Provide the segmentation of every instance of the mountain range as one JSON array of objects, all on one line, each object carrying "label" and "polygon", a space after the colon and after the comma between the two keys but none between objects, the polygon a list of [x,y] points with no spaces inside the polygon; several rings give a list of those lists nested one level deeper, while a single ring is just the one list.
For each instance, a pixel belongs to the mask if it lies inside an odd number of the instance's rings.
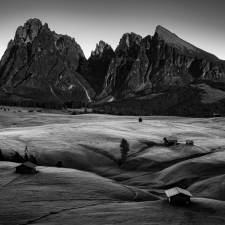
[{"label": "mountain range", "polygon": [[63,103],[68,101],[105,102],[132,98],[171,91],[178,87],[185,87],[197,80],[209,80],[221,82],[225,82],[225,61],[219,59],[214,55],[200,49],[185,41],[161,26],[158,25],[153,36],[149,35],[143,38],[135,33],[125,33],[122,37],[116,49],[114,51],[111,46],[103,41],[98,42],[95,50],[91,52],[91,56],[87,60],[85,57],[81,47],[74,39],[66,35],[57,34],[55,31],[51,31],[46,23],[43,25],[39,19],[30,19],[24,25],[17,28],[14,39],[10,40],[6,50],[0,62],[0,98],[7,98],[15,100],[28,100],[56,102]]}]

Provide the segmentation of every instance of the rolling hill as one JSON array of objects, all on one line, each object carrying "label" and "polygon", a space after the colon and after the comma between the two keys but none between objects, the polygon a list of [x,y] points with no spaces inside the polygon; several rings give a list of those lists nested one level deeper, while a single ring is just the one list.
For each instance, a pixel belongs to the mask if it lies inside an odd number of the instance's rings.
[{"label": "rolling hill", "polygon": [[[15,173],[15,166],[20,164],[4,161],[0,161],[0,182],[2,194],[0,198],[4,207],[0,207],[1,224],[60,224],[64,223],[69,224],[116,224],[120,223],[127,224],[174,224],[187,222],[191,224],[223,224],[225,220],[224,213],[225,205],[223,192],[225,159],[224,154],[225,141],[224,136],[224,118],[212,118],[208,119],[173,117],[144,117],[140,124],[137,117],[88,114],[74,116],[52,110],[45,110],[41,112],[28,113],[27,108],[21,108],[21,112],[13,112],[16,108],[10,107],[9,111],[0,110],[0,137],[1,149],[5,157],[13,150],[17,151],[23,156],[25,146],[28,146],[28,153],[36,156],[38,162],[37,173],[33,175],[23,175]],[[194,196],[189,207],[173,206],[167,202],[164,190],[174,186],[179,186],[189,190]],[[116,163],[120,156],[119,144],[123,137],[130,143],[130,150],[127,160],[120,166]],[[179,144],[175,146],[167,147],[163,146],[162,138],[171,135],[177,135]],[[188,139],[194,140],[194,146],[186,146],[184,142]],[[55,168],[56,163],[61,160],[64,168]]]}]

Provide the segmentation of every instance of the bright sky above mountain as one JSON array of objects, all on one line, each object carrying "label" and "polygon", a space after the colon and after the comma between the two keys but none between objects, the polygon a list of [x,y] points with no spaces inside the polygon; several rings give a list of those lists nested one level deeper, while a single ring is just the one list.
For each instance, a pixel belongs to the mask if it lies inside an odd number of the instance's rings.
[{"label": "bright sky above mountain", "polygon": [[1,2],[0,13],[0,28],[1,32],[0,41],[0,57],[4,54],[9,40],[14,38],[15,32],[18,26],[23,25],[29,18],[37,18],[41,20],[43,24],[48,23],[50,29],[60,34],[66,34],[74,38],[83,50],[87,58],[90,56],[91,50],[94,50],[97,43],[102,40],[109,44],[115,49],[124,33],[129,32],[137,33],[143,37],[147,35],[153,35],[157,25],[161,25],[188,42],[225,60],[225,15],[224,11],[225,5],[225,0],[153,0],[92,0],[39,0],[35,1],[29,0],[8,0]]}]

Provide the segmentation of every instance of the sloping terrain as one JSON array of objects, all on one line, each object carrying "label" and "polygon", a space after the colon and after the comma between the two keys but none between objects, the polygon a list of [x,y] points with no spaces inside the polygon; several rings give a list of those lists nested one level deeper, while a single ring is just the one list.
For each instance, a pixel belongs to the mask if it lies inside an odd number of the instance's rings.
[{"label": "sloping terrain", "polygon": [[216,224],[220,225],[224,224],[224,213],[225,203],[219,201],[203,199],[194,199],[191,208],[175,207],[170,205],[165,201],[157,201],[141,203],[114,203],[102,205],[92,206],[91,207],[72,210],[58,215],[51,215],[38,221],[33,223],[37,225],[46,224],[61,224],[67,221],[67,224],[73,224],[76,222],[80,224],[127,224],[152,224],[157,225],[180,224],[186,224],[184,223],[192,224],[207,225]]},{"label": "sloping terrain", "polygon": [[[13,150],[18,151],[22,156],[27,145],[29,154],[34,154],[39,164],[37,168],[39,172],[33,175],[21,175],[14,173],[17,163],[0,162],[0,184],[1,192],[0,201],[4,207],[0,207],[0,217],[3,224],[114,224],[178,224],[187,222],[191,224],[224,224],[225,220],[224,186],[225,164],[224,150],[225,152],[224,118],[215,118],[205,119],[174,117],[142,117],[143,121],[139,124],[138,117],[117,116],[90,114],[81,115],[55,114],[53,110],[46,110],[41,113],[28,113],[26,107],[15,113],[12,106],[9,111],[0,110],[0,148],[5,156]],[[174,186],[178,186],[189,190],[194,196],[189,207],[173,206],[167,202],[164,190]],[[117,161],[120,157],[120,150],[119,145],[123,137],[130,143],[130,150],[126,162],[119,166]],[[163,138],[173,135],[177,136],[179,145],[168,147],[163,146]],[[194,146],[185,146],[185,140],[194,140]],[[54,167],[59,160],[62,161],[63,167],[69,168],[58,168]]]},{"label": "sloping terrain", "polygon": [[208,179],[207,179],[197,182],[189,187],[189,189],[193,194],[203,198],[206,198],[220,200],[225,201],[225,195],[224,191],[225,185],[225,176],[223,172],[223,175],[218,176],[214,176]]},{"label": "sloping terrain", "polygon": [[159,198],[141,190],[135,189],[118,184],[112,181],[94,174],[72,169],[63,169],[48,167],[38,167],[38,173],[31,175],[22,175],[14,173],[15,167],[19,164],[5,162],[1,162],[0,167],[0,174],[1,178],[0,185],[2,194],[0,198],[2,206],[0,212],[1,224],[16,224],[34,220],[56,213],[60,213],[67,210],[76,209],[101,204],[107,204],[111,202],[127,202],[136,201],[135,197],[139,196],[137,200],[142,198],[149,201],[158,200]]},{"label": "sloping terrain", "polygon": [[[83,224],[116,224],[120,223],[127,224],[161,224],[176,223],[188,220],[190,223],[205,224],[209,224],[213,222],[217,224],[224,224],[224,219],[223,211],[225,206],[224,202],[197,198],[192,201],[192,206],[187,208],[181,207],[176,207],[169,205],[167,201],[158,198],[141,190],[119,184],[91,173],[70,169],[43,167],[38,166],[38,173],[33,175],[20,175],[14,173],[14,167],[19,164],[5,162],[1,162],[0,166],[1,186],[1,193],[4,193],[0,198],[3,207],[0,207],[1,224],[13,224],[72,224],[76,223]],[[148,202],[134,202],[144,200]],[[135,199],[138,195],[140,199]]]},{"label": "sloping terrain", "polygon": [[202,103],[211,103],[216,102],[220,100],[225,99],[225,93],[224,91],[213,88],[208,85],[204,84],[199,84],[196,86],[204,91],[204,93],[202,95],[202,100],[201,98]]}]

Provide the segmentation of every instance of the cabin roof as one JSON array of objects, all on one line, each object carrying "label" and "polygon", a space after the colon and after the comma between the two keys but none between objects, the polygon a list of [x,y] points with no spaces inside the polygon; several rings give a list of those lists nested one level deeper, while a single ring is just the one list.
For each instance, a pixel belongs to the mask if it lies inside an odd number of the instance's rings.
[{"label": "cabin roof", "polygon": [[22,166],[25,166],[29,168],[33,169],[38,166],[36,166],[36,165],[32,163],[27,161],[28,162],[25,162],[15,168]]},{"label": "cabin roof", "polygon": [[169,141],[177,141],[179,139],[175,136],[170,136],[168,137],[164,137]]},{"label": "cabin roof", "polygon": [[171,197],[176,195],[181,194],[191,197],[193,197],[191,193],[189,191],[182,189],[178,187],[176,187],[166,190],[165,191],[165,192],[167,196],[167,197]]}]

